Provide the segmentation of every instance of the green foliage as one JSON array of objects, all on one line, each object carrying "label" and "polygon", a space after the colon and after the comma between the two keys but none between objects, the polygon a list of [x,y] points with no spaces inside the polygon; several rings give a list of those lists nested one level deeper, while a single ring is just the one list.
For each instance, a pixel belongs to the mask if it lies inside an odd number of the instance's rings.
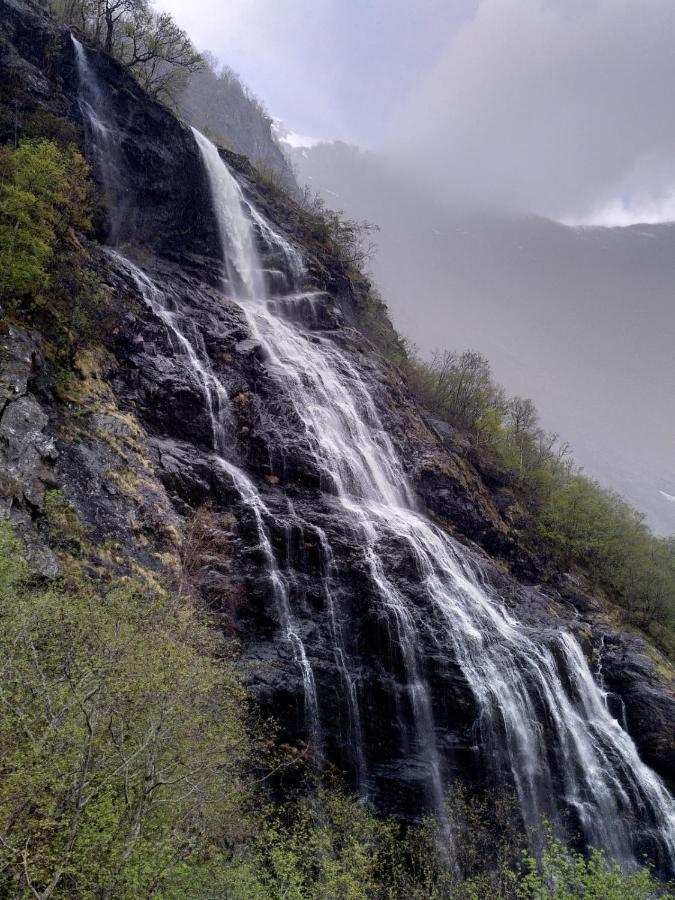
[{"label": "green foliage", "polygon": [[84,230],[90,227],[90,187],[87,164],[74,145],[62,150],[53,140],[24,140],[17,149],[0,147],[0,301],[14,308],[34,303],[50,281],[50,265],[59,248],[63,246],[75,229]]},{"label": "green foliage", "polygon": [[0,147],[0,302],[16,317],[38,328],[48,338],[47,351],[56,369],[71,370],[73,351],[100,337],[101,327],[112,314],[109,296],[99,283],[80,237],[90,231],[93,200],[93,188],[87,163],[72,143],[64,147],[50,139],[23,140],[18,148]]},{"label": "green foliage", "polygon": [[586,857],[563,845],[549,834],[546,846],[538,862],[531,857],[526,858],[526,871],[517,882],[515,897],[519,900],[654,900],[657,896],[667,900],[672,900],[673,894],[669,891],[660,889],[651,876],[648,868],[642,868],[634,872],[623,872],[617,864],[608,862],[603,853],[592,849]]},{"label": "green foliage", "polygon": [[447,819],[443,823],[430,818],[405,829],[390,819],[377,818],[364,804],[335,790],[322,790],[315,798],[302,800],[279,813],[270,814],[259,838],[230,870],[227,896],[235,900],[379,900],[579,900],[638,900],[673,899],[645,868],[626,873],[595,850],[584,855],[565,846],[545,828],[544,847],[538,862],[527,852],[514,801],[506,796],[472,795],[460,785],[455,785],[447,802]]},{"label": "green foliage", "polygon": [[[168,597],[146,597],[136,585],[120,583],[103,594],[85,578],[67,577],[49,588],[32,583],[7,525],[0,528],[0,677],[3,714],[0,720],[0,894],[9,895],[125,897],[152,896],[205,896],[224,876],[224,846],[245,827],[247,789],[240,772],[250,750],[245,721],[246,699],[232,665],[215,659],[218,642],[192,609],[170,603]],[[60,516],[63,506],[57,496],[50,505]]]},{"label": "green foliage", "polygon": [[23,138],[32,139],[48,139],[54,141],[62,148],[77,144],[79,133],[77,125],[71,120],[42,109],[25,109],[18,116],[19,131]]},{"label": "green foliage", "polygon": [[671,633],[675,622],[675,539],[658,539],[652,535],[639,514],[620,497],[579,474],[572,474],[567,479],[558,481],[550,495],[549,501],[536,526],[536,535],[552,555],[565,567],[581,566],[596,588],[602,588],[621,601],[631,620],[645,628],[657,626]]},{"label": "green foliage", "polygon": [[264,889],[262,896],[272,899],[333,898],[343,900],[364,900],[371,897],[394,896],[386,888],[391,887],[398,828],[393,822],[378,819],[365,805],[336,791],[323,790],[315,798],[303,800],[285,810],[283,815],[272,816],[254,852],[260,882]]},{"label": "green foliage", "polygon": [[557,435],[540,429],[536,408],[530,399],[519,397],[508,398],[502,388],[494,382],[487,359],[471,350],[461,353],[447,352],[437,354],[428,363],[409,353],[403,364],[411,387],[418,400],[436,416],[448,422],[471,441],[474,461],[480,466],[492,465],[502,476],[527,514],[522,526],[525,539],[554,566],[565,570],[577,569],[595,590],[604,590],[610,598],[622,606],[629,621],[646,630],[670,653],[674,652],[673,633],[675,626],[675,541],[659,539],[651,533],[638,514],[621,497],[582,475],[574,466],[568,445],[559,443]]}]

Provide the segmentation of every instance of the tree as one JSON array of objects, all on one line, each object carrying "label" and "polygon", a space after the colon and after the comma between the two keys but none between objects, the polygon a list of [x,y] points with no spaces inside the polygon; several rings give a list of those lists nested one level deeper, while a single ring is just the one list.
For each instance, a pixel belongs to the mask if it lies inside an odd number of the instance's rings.
[{"label": "tree", "polygon": [[90,195],[89,168],[81,155],[73,145],[63,150],[52,140],[23,141],[16,150],[5,147],[0,149],[0,300],[17,304],[23,299],[33,297],[48,282],[50,261],[59,242],[64,240],[71,229],[86,230],[90,225]]},{"label": "tree", "polygon": [[192,72],[198,71],[203,65],[202,57],[195,50],[191,41],[185,32],[179,28],[168,13],[155,13],[146,6],[136,8],[124,27],[125,42],[120,54],[122,61],[126,63],[141,85],[154,99],[175,102],[176,95],[184,86],[186,77]]},{"label": "tree", "polygon": [[179,28],[168,13],[155,13],[147,0],[55,0],[53,10],[62,21],[81,30],[91,42],[117,58],[127,66],[142,86],[154,99],[173,103],[190,73],[197,71],[202,67],[202,60],[185,32]]},{"label": "tree", "polygon": [[116,44],[117,31],[121,31],[126,16],[137,14],[145,7],[145,0],[96,0],[95,7],[95,16],[94,37],[100,40],[101,23],[103,25],[104,33],[102,44],[105,52],[112,54]]},{"label": "tree", "polygon": [[546,846],[539,861],[532,858],[525,859],[528,870],[516,885],[515,896],[518,900],[580,900],[649,900],[660,896],[667,900],[674,896],[667,890],[661,890],[652,878],[648,868],[644,867],[632,872],[624,872],[618,863],[607,860],[602,852],[590,848],[586,856],[560,843],[549,832]]},{"label": "tree", "polygon": [[87,38],[110,54],[115,53],[124,20],[136,10],[147,6],[147,0],[52,0],[52,12],[67,25],[77,27]]}]

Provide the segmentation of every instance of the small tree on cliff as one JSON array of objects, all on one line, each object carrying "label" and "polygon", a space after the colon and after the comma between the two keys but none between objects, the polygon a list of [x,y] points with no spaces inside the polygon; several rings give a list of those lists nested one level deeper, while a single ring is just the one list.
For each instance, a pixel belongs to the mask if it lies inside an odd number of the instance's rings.
[{"label": "small tree on cliff", "polygon": [[170,103],[184,86],[189,74],[200,69],[204,64],[186,33],[175,23],[170,14],[155,12],[147,0],[53,0],[51,7],[53,13],[66,24],[77,28],[85,34],[87,39],[124,63],[153,98]]},{"label": "small tree on cliff", "polygon": [[122,61],[128,66],[144,89],[155,99],[173,103],[177,94],[185,87],[186,80],[190,73],[203,68],[203,62],[186,33],[179,28],[168,13],[156,13],[146,6],[138,6],[124,25],[124,38],[119,55]]}]

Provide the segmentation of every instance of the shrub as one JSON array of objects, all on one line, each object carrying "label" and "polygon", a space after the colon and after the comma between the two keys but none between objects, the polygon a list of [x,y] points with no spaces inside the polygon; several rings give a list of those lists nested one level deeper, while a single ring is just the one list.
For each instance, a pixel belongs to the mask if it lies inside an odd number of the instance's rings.
[{"label": "shrub", "polygon": [[64,150],[50,139],[24,140],[18,148],[0,147],[0,301],[16,308],[33,302],[47,285],[50,277],[50,265],[59,246],[64,245],[74,229],[85,230],[90,227],[91,195],[88,166],[78,150],[72,145]]},{"label": "shrub", "polygon": [[134,582],[121,582],[104,594],[86,578],[67,576],[51,587],[33,583],[7,525],[0,528],[0,682],[2,686],[0,788],[0,894],[10,895],[126,897],[151,896],[192,896],[204,877],[212,888],[215,868],[224,876],[224,847],[245,829],[247,788],[241,772],[250,752],[244,692],[231,662],[216,660],[217,640],[192,607],[168,603],[166,596],[147,596]]}]

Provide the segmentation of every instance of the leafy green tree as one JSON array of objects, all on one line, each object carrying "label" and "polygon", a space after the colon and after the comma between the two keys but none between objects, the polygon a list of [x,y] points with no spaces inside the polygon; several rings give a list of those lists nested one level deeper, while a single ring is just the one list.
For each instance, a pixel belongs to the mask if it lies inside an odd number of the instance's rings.
[{"label": "leafy green tree", "polygon": [[168,13],[157,13],[146,6],[138,6],[124,24],[124,39],[120,45],[119,56],[151,97],[172,104],[176,102],[177,95],[184,89],[189,74],[200,70],[203,65],[202,56],[198,54],[186,33],[176,24]]},{"label": "leafy green tree", "polygon": [[232,893],[236,900],[259,896],[268,900],[362,900],[397,896],[396,885],[399,872],[396,855],[400,848],[397,843],[399,828],[394,822],[376,817],[367,805],[336,790],[323,789],[315,796],[304,799],[269,817],[265,828],[253,851],[254,865],[248,870],[255,873],[258,894],[248,885],[243,893]]},{"label": "leafy green tree", "polygon": [[80,153],[73,145],[64,150],[51,140],[22,141],[18,148],[0,147],[0,300],[15,305],[35,297],[48,283],[50,263],[59,244],[67,240],[74,230],[87,229],[90,225],[90,187],[88,167]]},{"label": "leafy green tree", "polygon": [[51,11],[65,24],[78,28],[91,42],[126,65],[144,89],[155,99],[174,105],[177,96],[183,89],[190,74],[201,69],[203,62],[185,31],[178,26],[169,13],[155,11],[147,0],[54,0]]},{"label": "leafy green tree", "polygon": [[673,894],[659,886],[652,877],[648,868],[643,867],[634,872],[623,872],[618,864],[608,862],[602,852],[593,849],[585,856],[565,846],[549,834],[546,846],[538,862],[530,857],[526,858],[526,871],[518,881],[515,893],[516,900],[653,900],[657,897],[672,900]]}]

